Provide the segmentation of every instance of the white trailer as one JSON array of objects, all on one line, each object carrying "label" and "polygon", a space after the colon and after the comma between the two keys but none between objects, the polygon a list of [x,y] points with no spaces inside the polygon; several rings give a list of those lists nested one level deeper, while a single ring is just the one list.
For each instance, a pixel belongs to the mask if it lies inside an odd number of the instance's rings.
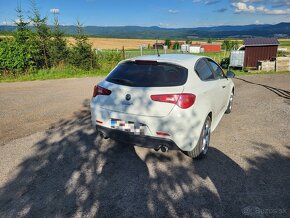
[{"label": "white trailer", "polygon": [[189,49],[189,53],[200,53],[201,51],[201,46],[190,46]]}]

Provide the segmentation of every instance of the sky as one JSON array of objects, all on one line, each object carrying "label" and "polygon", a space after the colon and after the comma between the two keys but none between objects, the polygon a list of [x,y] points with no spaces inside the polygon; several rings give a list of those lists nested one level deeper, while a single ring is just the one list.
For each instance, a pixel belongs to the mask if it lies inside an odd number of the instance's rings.
[{"label": "sky", "polygon": [[[47,16],[49,24],[52,24],[53,16],[58,16],[61,25],[74,25],[78,19],[84,26],[157,26],[169,28],[194,27],[202,27],[222,25],[270,24],[282,22],[290,22],[290,0],[195,0],[102,0],[35,0],[36,4],[43,16]],[[31,0],[0,0],[0,25],[11,24],[16,18],[16,14],[15,10],[20,4],[27,20],[31,10]]]}]

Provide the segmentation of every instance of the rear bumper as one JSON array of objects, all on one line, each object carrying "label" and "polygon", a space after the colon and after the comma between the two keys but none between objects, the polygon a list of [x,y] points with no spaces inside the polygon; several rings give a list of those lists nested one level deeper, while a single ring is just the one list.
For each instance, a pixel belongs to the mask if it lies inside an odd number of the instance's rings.
[{"label": "rear bumper", "polygon": [[144,135],[134,135],[134,134],[115,129],[113,129],[97,125],[96,126],[96,130],[100,132],[105,136],[120,142],[133,144],[141,147],[150,148],[157,148],[161,145],[165,146],[170,150],[180,150],[178,146],[175,143],[175,142],[169,139],[156,137]]}]

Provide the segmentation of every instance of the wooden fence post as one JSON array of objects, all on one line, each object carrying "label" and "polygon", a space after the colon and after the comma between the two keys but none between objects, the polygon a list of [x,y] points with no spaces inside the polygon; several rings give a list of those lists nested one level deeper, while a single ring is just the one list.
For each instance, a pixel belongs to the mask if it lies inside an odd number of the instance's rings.
[{"label": "wooden fence post", "polygon": [[124,60],[125,58],[125,49],[123,45],[122,50],[122,54]]}]

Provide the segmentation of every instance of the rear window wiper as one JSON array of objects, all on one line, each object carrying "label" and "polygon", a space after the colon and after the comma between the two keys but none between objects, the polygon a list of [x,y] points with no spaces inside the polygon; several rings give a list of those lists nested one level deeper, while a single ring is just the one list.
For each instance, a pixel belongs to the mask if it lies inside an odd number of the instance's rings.
[{"label": "rear window wiper", "polygon": [[131,85],[135,84],[131,81],[126,79],[118,78],[111,78],[111,81],[116,81],[114,82],[121,83],[127,85]]}]

